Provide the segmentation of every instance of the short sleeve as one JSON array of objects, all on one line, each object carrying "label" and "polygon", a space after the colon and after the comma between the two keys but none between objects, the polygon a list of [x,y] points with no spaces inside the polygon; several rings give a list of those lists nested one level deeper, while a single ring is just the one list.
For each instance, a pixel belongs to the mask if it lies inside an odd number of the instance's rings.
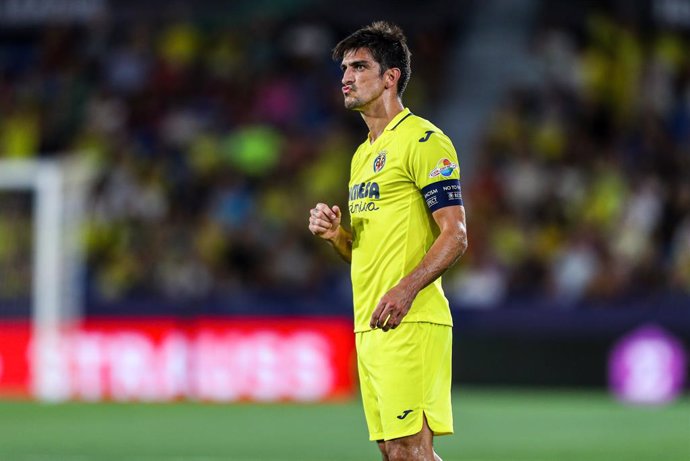
[{"label": "short sleeve", "polygon": [[441,132],[429,130],[422,134],[421,138],[413,140],[413,144],[410,149],[409,166],[409,172],[412,179],[421,192],[428,207],[432,212],[444,207],[463,204],[460,180],[460,169],[457,154],[449,138]]}]

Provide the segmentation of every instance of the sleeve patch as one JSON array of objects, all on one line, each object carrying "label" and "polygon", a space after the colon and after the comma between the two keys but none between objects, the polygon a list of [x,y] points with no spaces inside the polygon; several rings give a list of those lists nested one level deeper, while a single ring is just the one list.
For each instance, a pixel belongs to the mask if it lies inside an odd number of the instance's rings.
[{"label": "sleeve patch", "polygon": [[458,168],[458,165],[445,157],[438,162],[436,166],[429,174],[429,178],[433,178],[437,176],[441,175],[446,177],[451,175],[454,170]]},{"label": "sleeve patch", "polygon": [[423,188],[421,192],[428,207],[433,212],[438,209],[454,205],[463,205],[462,195],[460,181],[456,179],[452,179],[433,183]]}]

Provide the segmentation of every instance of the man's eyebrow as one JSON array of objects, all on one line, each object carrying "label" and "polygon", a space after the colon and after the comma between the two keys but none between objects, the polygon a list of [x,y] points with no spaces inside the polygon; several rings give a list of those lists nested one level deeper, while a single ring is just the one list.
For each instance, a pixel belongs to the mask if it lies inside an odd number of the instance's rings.
[{"label": "man's eyebrow", "polygon": [[356,66],[360,65],[364,66],[368,66],[369,62],[366,60],[356,60],[358,61],[354,61],[347,63],[343,62],[341,65],[341,68],[344,68],[348,66]]}]

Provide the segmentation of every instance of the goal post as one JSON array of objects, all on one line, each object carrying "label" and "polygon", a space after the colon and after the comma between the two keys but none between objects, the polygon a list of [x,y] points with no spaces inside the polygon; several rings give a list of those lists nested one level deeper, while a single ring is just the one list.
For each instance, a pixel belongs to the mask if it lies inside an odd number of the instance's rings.
[{"label": "goal post", "polygon": [[61,331],[79,320],[83,313],[84,277],[84,248],[82,238],[85,213],[85,202],[91,177],[90,170],[86,164],[71,157],[65,157],[58,159],[0,159],[0,191],[32,192],[33,211],[31,312],[32,338],[31,358],[32,394],[39,399],[51,401],[66,399],[64,384],[66,372],[58,354],[61,338]]}]

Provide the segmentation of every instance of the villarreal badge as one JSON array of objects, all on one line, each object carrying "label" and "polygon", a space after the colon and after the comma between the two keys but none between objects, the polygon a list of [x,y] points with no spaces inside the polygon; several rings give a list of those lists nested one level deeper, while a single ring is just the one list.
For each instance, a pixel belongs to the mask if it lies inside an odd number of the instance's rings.
[{"label": "villarreal badge", "polygon": [[386,151],[381,151],[374,160],[373,167],[374,172],[377,173],[381,171],[384,167],[386,162]]}]

